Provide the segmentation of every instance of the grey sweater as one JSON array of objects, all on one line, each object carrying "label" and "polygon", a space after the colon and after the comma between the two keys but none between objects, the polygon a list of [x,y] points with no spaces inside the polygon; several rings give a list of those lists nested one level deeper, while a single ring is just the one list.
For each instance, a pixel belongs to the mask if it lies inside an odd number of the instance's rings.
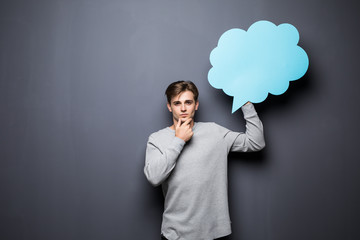
[{"label": "grey sweater", "polygon": [[195,122],[193,128],[193,137],[186,143],[179,138],[175,137],[175,131],[168,127],[150,135],[147,145],[144,172],[150,183],[155,186],[162,184],[163,193],[165,198],[165,202],[161,232],[168,240],[210,240],[231,234],[231,230],[228,206],[227,179],[227,156],[230,151],[244,152],[261,150],[265,145],[263,134],[263,127],[252,103],[241,107],[246,121],[246,133],[233,132],[214,123]]}]

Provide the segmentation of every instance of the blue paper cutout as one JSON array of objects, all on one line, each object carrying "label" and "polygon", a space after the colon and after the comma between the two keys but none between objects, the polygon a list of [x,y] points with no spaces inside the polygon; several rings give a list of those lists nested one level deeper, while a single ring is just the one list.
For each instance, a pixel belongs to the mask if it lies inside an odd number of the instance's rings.
[{"label": "blue paper cutout", "polygon": [[248,31],[240,29],[231,29],[222,34],[218,42],[218,46],[212,50],[210,57],[210,61],[213,67],[209,70],[208,77],[208,81],[214,88],[221,89],[228,95],[233,97],[232,113],[239,109],[242,105],[249,101],[256,103],[262,102],[267,98],[268,94],[279,95],[284,93],[288,88],[289,82],[300,78],[306,73],[309,64],[309,60],[305,51],[297,45],[299,41],[299,34],[296,28],[292,24],[285,23],[278,26],[268,21],[257,21],[249,27]]}]

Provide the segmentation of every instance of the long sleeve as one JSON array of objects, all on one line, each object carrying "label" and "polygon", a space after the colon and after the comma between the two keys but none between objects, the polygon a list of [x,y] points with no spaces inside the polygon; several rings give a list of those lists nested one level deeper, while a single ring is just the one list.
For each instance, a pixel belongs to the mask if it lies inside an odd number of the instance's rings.
[{"label": "long sleeve", "polygon": [[147,145],[145,161],[144,173],[148,180],[153,186],[157,186],[161,184],[169,175],[174,168],[176,164],[176,160],[177,160],[185,144],[183,140],[174,136],[170,142],[165,146],[160,146],[156,141],[155,136],[151,135],[148,140]]},{"label": "long sleeve", "polygon": [[226,140],[232,142],[232,145],[230,151],[239,152],[259,151],[265,147],[265,143],[262,123],[258,116],[253,104],[249,103],[241,107],[244,115],[244,119],[246,120],[246,129],[245,133],[241,133],[229,132],[225,138],[229,138]]}]

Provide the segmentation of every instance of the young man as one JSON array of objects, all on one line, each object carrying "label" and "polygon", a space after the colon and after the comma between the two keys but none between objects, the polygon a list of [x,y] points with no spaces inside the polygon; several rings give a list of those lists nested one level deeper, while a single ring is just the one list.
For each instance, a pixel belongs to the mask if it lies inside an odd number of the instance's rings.
[{"label": "young man", "polygon": [[231,234],[231,230],[228,206],[227,179],[227,156],[230,151],[244,152],[261,150],[265,145],[262,124],[252,104],[248,103],[241,107],[246,121],[246,133],[233,132],[214,123],[194,122],[195,111],[199,108],[198,91],[195,85],[189,81],[178,81],[169,85],[166,91],[168,110],[172,113],[173,125],[150,135],[147,145],[144,172],[150,183],[155,186],[162,185],[165,202],[161,232],[163,239],[176,240],[211,240]]}]

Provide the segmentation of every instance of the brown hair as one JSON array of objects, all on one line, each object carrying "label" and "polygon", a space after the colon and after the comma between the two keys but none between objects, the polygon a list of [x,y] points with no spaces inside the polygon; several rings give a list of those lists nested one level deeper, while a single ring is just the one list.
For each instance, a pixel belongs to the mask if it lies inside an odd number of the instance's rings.
[{"label": "brown hair", "polygon": [[187,91],[191,91],[192,92],[194,96],[194,100],[197,101],[198,99],[198,94],[199,96],[198,90],[196,86],[193,82],[189,81],[178,81],[170,84],[167,88],[165,92],[165,94],[167,98],[168,103],[171,104],[171,99],[176,96],[183,92]]}]

